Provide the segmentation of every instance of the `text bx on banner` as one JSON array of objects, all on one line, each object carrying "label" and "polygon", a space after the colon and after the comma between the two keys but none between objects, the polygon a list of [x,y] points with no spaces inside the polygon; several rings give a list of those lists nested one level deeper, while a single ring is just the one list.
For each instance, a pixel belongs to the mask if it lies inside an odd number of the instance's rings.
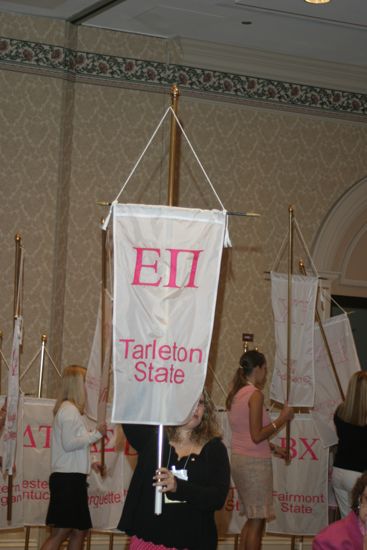
[{"label": "text bx on banner", "polygon": [[[272,461],[273,467],[273,497],[276,515],[276,519],[267,524],[267,532],[294,535],[314,535],[328,524],[328,449],[324,448],[315,428],[311,416],[306,414],[295,416],[291,423],[290,452],[291,462],[288,466],[284,460],[274,457]],[[281,446],[286,447],[285,427],[272,441]]]},{"label": "text bx on banner", "polygon": [[114,276],[113,361],[114,377],[114,393],[112,419],[117,422],[174,425],[181,424],[189,417],[204,385],[213,325],[226,220],[226,213],[222,211],[209,211],[159,206],[119,205],[113,206]]}]

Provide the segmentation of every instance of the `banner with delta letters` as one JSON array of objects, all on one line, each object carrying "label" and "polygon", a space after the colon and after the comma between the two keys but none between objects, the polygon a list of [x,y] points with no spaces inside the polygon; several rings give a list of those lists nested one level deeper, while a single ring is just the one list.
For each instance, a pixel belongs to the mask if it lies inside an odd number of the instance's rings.
[{"label": "banner with delta letters", "polygon": [[[315,372],[315,402],[311,414],[324,446],[328,447],[337,444],[338,440],[333,419],[336,408],[343,401],[319,326],[315,324],[315,344],[314,348]],[[330,318],[323,322],[323,327],[341,387],[345,396],[350,378],[356,371],[361,370],[352,332],[347,313]]]},{"label": "banner with delta letters", "polygon": [[[10,524],[7,519],[8,479],[3,475],[0,480],[0,529],[18,528],[24,525],[44,525],[49,502],[49,488],[48,484],[51,466],[51,440],[54,400],[21,397],[19,404],[17,439],[16,467],[13,475],[12,498],[12,518]],[[136,461],[136,453],[128,444],[122,433],[117,432],[120,428],[108,424],[107,436],[105,442],[105,454],[106,474],[103,478],[92,470],[88,478],[88,498],[93,527],[99,529],[114,529],[119,521],[125,497]],[[92,459],[100,460],[100,443],[91,446]],[[0,397],[0,407],[4,398]]]},{"label": "banner with delta letters", "polygon": [[[312,407],[314,403],[314,327],[315,311],[318,282],[318,278],[300,275],[292,275],[291,331],[290,386],[289,405],[299,407]],[[271,281],[272,303],[274,318],[276,349],[270,392],[270,396],[273,400],[284,403],[286,399],[287,369],[288,310],[288,275],[271,272]]]},{"label": "banner with delta letters", "polygon": [[190,415],[204,385],[213,325],[221,260],[226,224],[226,211],[189,209],[175,207],[115,204],[113,208],[114,276],[113,351],[114,391],[112,418],[113,422],[173,425],[183,424]]}]

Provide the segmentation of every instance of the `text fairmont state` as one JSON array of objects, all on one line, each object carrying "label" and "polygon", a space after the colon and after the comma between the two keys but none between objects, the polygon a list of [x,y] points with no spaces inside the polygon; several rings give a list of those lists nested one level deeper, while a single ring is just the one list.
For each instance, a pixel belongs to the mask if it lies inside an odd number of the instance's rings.
[{"label": "text fairmont state", "polygon": [[121,345],[120,354],[121,359],[133,364],[135,380],[140,383],[145,382],[151,383],[182,384],[185,380],[185,366],[199,366],[203,361],[204,354],[202,348],[188,348],[175,342],[171,344],[161,344],[155,339],[150,342],[145,344],[137,343],[135,339],[131,338],[120,338],[119,341]]},{"label": "text fairmont state", "polygon": [[315,512],[314,505],[322,503],[325,503],[325,494],[314,495],[298,494],[284,493],[273,491],[273,497],[278,500],[282,512],[286,513],[307,514],[311,514]]}]

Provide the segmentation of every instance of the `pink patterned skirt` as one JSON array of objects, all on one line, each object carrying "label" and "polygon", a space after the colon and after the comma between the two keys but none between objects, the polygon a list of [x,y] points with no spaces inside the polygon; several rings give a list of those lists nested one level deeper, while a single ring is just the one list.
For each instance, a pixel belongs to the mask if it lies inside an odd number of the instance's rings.
[{"label": "pink patterned skirt", "polygon": [[132,536],[130,540],[129,550],[178,550],[175,548],[171,547],[167,547],[163,545],[157,545],[153,543],[144,541],[143,539],[139,539],[138,537],[134,536]]}]

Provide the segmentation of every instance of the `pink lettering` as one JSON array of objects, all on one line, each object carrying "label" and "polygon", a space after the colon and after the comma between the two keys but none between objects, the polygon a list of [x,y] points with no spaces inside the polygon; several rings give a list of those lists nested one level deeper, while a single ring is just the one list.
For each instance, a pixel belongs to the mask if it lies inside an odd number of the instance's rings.
[{"label": "pink lettering", "polygon": [[159,286],[160,284],[161,278],[154,282],[141,281],[141,274],[142,268],[153,269],[154,273],[157,273],[157,264],[158,264],[157,260],[151,264],[143,264],[143,257],[144,251],[146,251],[157,254],[160,258],[160,250],[155,248],[146,248],[134,247],[136,251],[136,260],[134,276],[133,280],[132,285],[149,286]]}]

